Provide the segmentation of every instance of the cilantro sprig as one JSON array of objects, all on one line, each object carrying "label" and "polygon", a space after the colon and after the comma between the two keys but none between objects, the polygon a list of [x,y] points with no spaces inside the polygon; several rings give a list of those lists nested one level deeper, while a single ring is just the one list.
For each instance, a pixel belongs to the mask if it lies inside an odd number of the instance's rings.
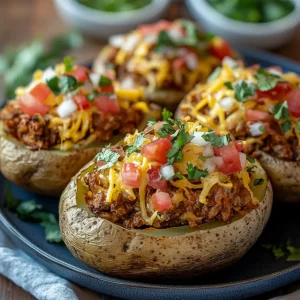
[{"label": "cilantro sprig", "polygon": [[73,62],[75,61],[75,57],[68,56],[70,57],[65,57],[63,62],[65,67],[65,72],[70,72],[73,68]]},{"label": "cilantro sprig", "polygon": [[220,136],[215,133],[212,131],[205,133],[202,136],[202,137],[205,141],[209,142],[214,146],[220,147],[228,145],[231,140],[232,140],[230,134],[224,135],[225,136]]},{"label": "cilantro sprig", "polygon": [[101,75],[99,79],[99,85],[100,87],[104,87],[112,85],[112,80],[109,78],[103,75]]},{"label": "cilantro sprig", "polygon": [[187,163],[188,180],[189,179],[197,179],[207,177],[209,173],[207,169],[203,170],[202,170],[190,163]]},{"label": "cilantro sprig", "polygon": [[142,146],[145,140],[144,134],[143,133],[139,133],[136,138],[133,144],[133,145],[127,147],[127,154],[125,155],[129,156],[131,153],[136,152],[140,152],[139,148]]},{"label": "cilantro sprig", "polygon": [[275,104],[273,112],[274,116],[274,117],[276,120],[280,120],[282,121],[280,125],[283,132],[284,133],[288,132],[292,127],[292,125],[290,121],[291,117],[289,111],[287,101],[284,101],[282,104],[278,103]]},{"label": "cilantro sprig", "polygon": [[97,154],[94,159],[95,162],[106,162],[106,163],[100,166],[97,166],[97,170],[101,170],[109,168],[113,166],[118,160],[120,156],[121,155],[107,148],[103,148],[102,151]]},{"label": "cilantro sprig", "polygon": [[272,89],[276,86],[278,82],[283,81],[281,77],[277,75],[266,71],[267,70],[259,69],[255,75],[255,77],[257,80],[257,86],[260,91],[268,91]]}]

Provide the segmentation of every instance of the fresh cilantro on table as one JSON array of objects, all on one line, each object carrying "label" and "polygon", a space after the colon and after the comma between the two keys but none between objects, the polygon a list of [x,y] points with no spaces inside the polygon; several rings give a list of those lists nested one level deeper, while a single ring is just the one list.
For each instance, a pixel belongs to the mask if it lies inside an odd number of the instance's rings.
[{"label": "fresh cilantro on table", "polygon": [[238,102],[243,102],[247,101],[250,96],[254,96],[256,91],[256,88],[254,84],[252,83],[248,83],[245,81],[239,81],[241,82],[237,82],[234,86],[235,97]]},{"label": "fresh cilantro on table", "polygon": [[208,83],[218,78],[220,74],[222,69],[221,67],[217,67],[209,76],[207,79],[207,81]]},{"label": "fresh cilantro on table", "polygon": [[109,78],[103,75],[101,75],[99,81],[99,85],[100,87],[104,87],[112,85],[112,80]]},{"label": "fresh cilantro on table", "polygon": [[6,183],[5,190],[5,202],[8,209],[16,213],[19,218],[24,221],[29,222],[34,222],[38,223],[45,228],[45,237],[48,242],[53,242],[58,243],[62,242],[62,238],[59,226],[57,219],[54,214],[47,211],[47,210],[43,209],[42,205],[38,204],[35,200],[21,201],[13,197],[12,192],[9,187],[9,183]]},{"label": "fresh cilantro on table", "polygon": [[97,162],[101,162],[103,161],[107,163],[103,165],[97,167],[97,170],[100,170],[109,168],[113,166],[118,160],[120,156],[121,155],[115,152],[114,152],[107,148],[105,148],[95,156],[94,161]]},{"label": "fresh cilantro on table", "polygon": [[268,72],[262,69],[259,69],[255,75],[255,77],[257,80],[257,86],[260,91],[268,91],[272,89],[276,86],[278,82],[283,81],[278,75]]},{"label": "fresh cilantro on table", "polygon": [[264,179],[262,178],[256,178],[254,181],[254,186],[258,186],[263,184],[264,183]]},{"label": "fresh cilantro on table", "polygon": [[166,121],[170,118],[172,118],[173,115],[174,114],[165,108],[163,108],[162,113],[163,120]]},{"label": "fresh cilantro on table", "polygon": [[65,71],[66,72],[70,72],[72,70],[73,66],[73,62],[75,61],[75,57],[69,56],[70,57],[65,57],[63,63],[64,61]]},{"label": "fresh cilantro on table", "polygon": [[128,157],[131,153],[136,152],[140,152],[139,148],[142,146],[145,140],[144,135],[143,133],[139,133],[136,138],[133,144],[133,145],[127,147],[127,155]]},{"label": "fresh cilantro on table", "polygon": [[228,144],[231,140],[231,138],[230,134],[224,135],[225,136],[220,136],[215,133],[212,131],[205,133],[202,136],[202,137],[205,141],[209,142],[214,146],[220,147],[228,145]]},{"label": "fresh cilantro on table", "polygon": [[207,169],[206,170],[202,170],[198,168],[192,164],[191,163],[187,163],[188,180],[189,179],[197,179],[207,177],[209,173]]}]

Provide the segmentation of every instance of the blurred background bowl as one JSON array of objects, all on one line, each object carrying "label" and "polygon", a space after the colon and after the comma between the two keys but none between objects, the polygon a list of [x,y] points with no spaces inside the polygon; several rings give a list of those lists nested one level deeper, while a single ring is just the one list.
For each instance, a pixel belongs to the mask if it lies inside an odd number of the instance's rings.
[{"label": "blurred background bowl", "polygon": [[294,0],[295,8],[289,15],[278,20],[265,23],[248,23],[234,20],[223,15],[217,11],[205,0],[186,0],[186,4],[193,17],[203,26],[206,31],[222,36],[234,46],[245,47],[245,46],[269,49],[281,46],[290,40],[300,22],[300,0]]},{"label": "blurred background bowl", "polygon": [[98,38],[107,38],[111,35],[120,33],[124,33],[133,29],[139,24],[148,23],[159,19],[167,9],[170,3],[170,0],[154,0],[149,4],[141,8],[132,11],[116,12],[108,12],[96,10],[83,5],[74,0],[54,0],[55,5],[58,12],[65,22],[69,23],[74,28],[90,36]]}]

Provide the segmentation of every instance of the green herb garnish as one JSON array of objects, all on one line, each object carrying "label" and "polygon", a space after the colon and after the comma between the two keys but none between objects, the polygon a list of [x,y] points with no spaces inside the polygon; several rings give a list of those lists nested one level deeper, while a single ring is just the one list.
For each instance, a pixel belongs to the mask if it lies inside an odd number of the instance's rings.
[{"label": "green herb garnish", "polygon": [[140,152],[139,148],[142,146],[145,140],[144,135],[143,133],[139,133],[136,138],[133,144],[133,145],[127,147],[127,155],[128,157],[131,153],[136,152]]},{"label": "green herb garnish", "polygon": [[173,177],[173,179],[184,179],[185,178],[183,174],[180,172],[176,172]]},{"label": "green herb garnish", "polygon": [[117,163],[120,156],[121,155],[115,152],[114,152],[107,148],[105,148],[95,156],[94,161],[97,162],[101,162],[103,161],[107,163],[101,166],[97,166],[97,170],[101,170],[106,169],[111,167],[116,163]]},{"label": "green herb garnish", "polygon": [[169,111],[165,108],[163,108],[162,115],[164,121],[166,121],[170,118],[172,118],[173,114],[173,113]]},{"label": "green herb garnish", "polygon": [[273,74],[262,69],[259,69],[255,75],[255,77],[257,80],[257,86],[260,91],[268,91],[272,89],[276,86],[279,81],[283,81],[282,80],[280,77],[280,76]]},{"label": "green herb garnish", "polygon": [[172,39],[166,31],[160,31],[160,33],[158,35],[157,45],[155,46],[154,51],[158,52],[162,51],[165,47],[174,47],[175,45],[174,41]]},{"label": "green herb garnish", "polygon": [[70,72],[73,68],[73,62],[75,61],[75,57],[65,57],[63,63],[64,61],[65,71],[66,72]]},{"label": "green herb garnish", "polygon": [[251,157],[247,156],[246,159],[251,163],[255,163],[255,159]]},{"label": "green herb garnish", "polygon": [[252,83],[248,83],[245,81],[240,81],[242,82],[237,82],[234,87],[235,97],[238,102],[243,102],[247,101],[249,97],[255,95],[256,89],[255,85]]},{"label": "green herb garnish", "polygon": [[202,137],[205,141],[209,142],[214,146],[220,147],[228,145],[231,140],[231,138],[230,134],[228,134],[224,136],[219,136],[212,131],[203,134]]},{"label": "green herb garnish", "polygon": [[207,169],[206,170],[202,170],[198,168],[192,164],[191,163],[187,163],[188,180],[189,179],[197,179],[207,177],[209,173]]},{"label": "green herb garnish", "polygon": [[297,126],[297,132],[300,133],[300,121],[298,121]]},{"label": "green herb garnish", "polygon": [[55,95],[59,95],[61,91],[59,85],[59,78],[56,76],[52,78],[51,79],[46,81],[46,82],[48,86]]},{"label": "green herb garnish", "polygon": [[99,92],[98,91],[94,91],[88,95],[87,98],[89,101],[94,101],[94,100],[98,95],[99,97]]},{"label": "green herb garnish", "polygon": [[157,122],[153,120],[154,121],[150,120],[152,121],[148,121],[147,126],[152,127],[153,125],[157,123]]},{"label": "green herb garnish", "polygon": [[273,112],[274,116],[275,119],[278,120],[282,119],[284,120],[288,120],[290,119],[290,115],[288,107],[287,101],[284,101],[282,104],[278,103],[275,104]]},{"label": "green herb garnish", "polygon": [[263,184],[264,183],[264,179],[262,178],[256,178],[254,181],[254,186],[258,186]]},{"label": "green herb garnish", "polygon": [[285,121],[281,124],[280,125],[280,126],[284,134],[291,130],[292,126],[292,125],[289,121]]},{"label": "green herb garnish", "polygon": [[198,156],[199,159],[205,162],[206,160],[213,157],[214,156],[205,156],[201,154]]},{"label": "green herb garnish", "polygon": [[111,86],[112,84],[112,80],[109,78],[103,75],[101,75],[99,81],[99,86],[102,87]]},{"label": "green herb garnish", "polygon": [[228,81],[229,82],[225,82],[224,84],[228,89],[233,90],[233,88],[232,83]]},{"label": "green herb garnish", "polygon": [[73,76],[67,75],[68,76],[64,76],[60,77],[59,82],[60,80],[61,91],[67,93],[71,92],[75,90],[79,87],[83,85],[84,84],[76,80]]},{"label": "green herb garnish", "polygon": [[217,67],[209,76],[207,79],[208,84],[210,82],[211,82],[219,77],[220,74],[222,69],[221,67]]}]

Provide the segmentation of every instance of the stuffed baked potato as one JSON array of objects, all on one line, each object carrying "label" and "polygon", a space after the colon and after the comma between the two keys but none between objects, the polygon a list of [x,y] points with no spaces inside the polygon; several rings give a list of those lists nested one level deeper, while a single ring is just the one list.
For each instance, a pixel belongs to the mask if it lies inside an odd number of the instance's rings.
[{"label": "stuffed baked potato", "polygon": [[194,90],[190,92],[179,106],[177,113],[177,117],[191,116],[191,120],[196,120],[212,129],[222,133],[230,132],[235,137],[246,141],[244,152],[259,160],[262,166],[268,174],[272,183],[277,198],[284,201],[295,202],[300,201],[300,184],[299,180],[300,170],[300,77],[294,73],[283,73],[279,67],[271,67],[265,70],[256,65],[252,67],[246,68],[232,62],[229,64],[225,63],[224,67],[217,70],[208,83],[204,84],[199,84]]},{"label": "stuffed baked potato", "polygon": [[152,123],[142,132],[126,136],[122,145],[106,148],[76,175],[63,193],[60,202],[60,224],[63,240],[73,255],[91,267],[103,272],[116,276],[130,278],[153,278],[158,276],[178,278],[194,276],[217,270],[233,263],[243,256],[259,237],[270,215],[272,203],[272,189],[265,172],[257,162],[250,163],[242,152],[243,143],[231,141],[230,136],[219,136],[196,123],[175,121],[165,116],[165,122]]},{"label": "stuffed baked potato", "polygon": [[103,48],[94,63],[93,68],[95,72],[102,72],[108,69],[114,75],[118,85],[124,89],[134,89],[137,87],[144,87],[146,99],[161,105],[170,109],[175,109],[178,103],[182,100],[186,93],[192,89],[197,82],[204,81],[225,56],[235,56],[233,51],[226,41],[218,37],[209,38],[203,34],[193,22],[181,19],[171,22],[163,20],[153,24],[141,25],[135,30],[125,35],[112,36],[109,40],[109,44]]},{"label": "stuffed baked potato", "polygon": [[28,87],[16,89],[16,100],[9,101],[0,113],[1,128],[0,147],[0,169],[5,177],[16,184],[39,193],[56,196],[60,195],[67,184],[77,171],[95,156],[103,146],[109,142],[115,143],[122,139],[126,133],[132,133],[137,127],[144,128],[149,117],[154,117],[155,110],[142,101],[142,93],[130,94],[123,93],[122,97],[117,97],[114,93],[111,79],[106,76],[92,73],[87,67],[73,66],[70,59],[66,58],[64,64],[57,65],[55,69],[48,68],[44,71],[36,71],[32,82]]}]

